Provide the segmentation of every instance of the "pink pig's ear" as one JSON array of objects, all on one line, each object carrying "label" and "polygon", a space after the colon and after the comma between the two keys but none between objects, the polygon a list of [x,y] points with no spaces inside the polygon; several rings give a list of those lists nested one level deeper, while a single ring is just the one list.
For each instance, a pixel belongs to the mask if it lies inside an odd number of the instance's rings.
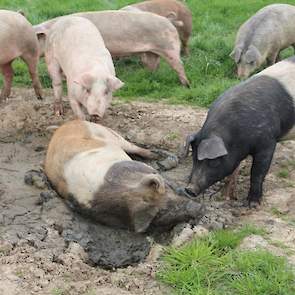
[{"label": "pink pig's ear", "polygon": [[76,83],[82,86],[87,89],[91,89],[92,86],[95,81],[95,77],[92,74],[88,73],[84,73],[80,78],[74,81]]},{"label": "pink pig's ear", "polygon": [[112,77],[108,77],[106,83],[107,81],[107,86],[112,92],[117,90],[121,88],[124,84],[121,80],[114,76],[110,76]]}]

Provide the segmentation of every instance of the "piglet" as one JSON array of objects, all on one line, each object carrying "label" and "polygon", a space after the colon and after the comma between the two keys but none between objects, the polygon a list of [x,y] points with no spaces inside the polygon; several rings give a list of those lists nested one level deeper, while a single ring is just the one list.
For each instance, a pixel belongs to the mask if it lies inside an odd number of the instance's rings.
[{"label": "piglet", "polygon": [[28,21],[21,13],[5,10],[0,10],[0,42],[1,46],[0,57],[0,68],[4,78],[4,85],[0,96],[0,100],[6,99],[10,95],[13,76],[12,62],[17,58],[21,58],[28,66],[30,75],[32,79],[35,92],[38,99],[42,99],[42,94],[41,85],[38,77],[37,66],[39,58],[38,45],[38,41],[32,26]]},{"label": "piglet", "polygon": [[272,4],[261,9],[241,26],[237,34],[234,50],[232,51],[230,55],[234,60],[237,65],[237,70],[239,78],[247,78],[266,61],[267,61],[270,66],[278,61],[280,51],[290,46],[294,47],[295,41],[295,6],[286,4]]},{"label": "piglet", "polygon": [[46,35],[45,54],[45,58],[49,73],[52,79],[55,99],[55,113],[63,114],[62,101],[62,73],[66,76],[68,95],[72,109],[76,116],[81,119],[87,118],[83,109],[86,109],[89,115],[103,117],[107,108],[112,100],[112,93],[122,87],[123,83],[115,75],[115,71],[111,56],[104,44],[104,42],[98,30],[89,20],[79,17],[70,16],[59,19],[49,30],[42,31]]},{"label": "piglet", "polygon": [[243,159],[250,155],[253,159],[251,171],[251,182],[248,197],[249,204],[254,203],[260,203],[263,192],[263,183],[272,161],[277,142],[285,140],[295,140],[295,56],[276,64],[228,90],[215,101],[210,108],[205,123],[197,133],[190,135],[187,139],[184,151],[186,155],[190,144],[192,148],[193,164],[190,180],[193,185],[193,189],[187,188],[185,192],[192,195],[200,193],[216,182],[233,173]]},{"label": "piglet", "polygon": [[205,210],[202,205],[191,200],[176,195],[167,186],[162,176],[151,167],[141,162],[132,160],[129,155],[135,154],[145,158],[153,158],[157,156],[152,152],[139,147],[127,141],[114,131],[101,125],[85,121],[77,120],[66,123],[56,130],[49,144],[45,162],[45,172],[53,187],[72,209],[98,222],[112,227],[129,229],[138,232],[145,232],[150,226],[168,228],[178,223],[201,217]]}]

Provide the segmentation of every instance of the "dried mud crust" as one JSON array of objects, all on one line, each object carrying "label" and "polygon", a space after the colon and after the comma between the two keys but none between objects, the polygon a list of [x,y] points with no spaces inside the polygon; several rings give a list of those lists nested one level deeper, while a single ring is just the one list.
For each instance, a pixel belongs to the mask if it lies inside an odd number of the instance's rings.
[{"label": "dried mud crust", "polygon": [[[46,130],[49,126],[58,125],[74,117],[67,103],[64,118],[58,118],[53,115],[52,91],[48,90],[44,95],[45,101],[37,101],[31,89],[16,89],[9,100],[0,104],[0,286],[0,294],[162,294],[171,294],[170,290],[160,284],[154,279],[157,263],[151,255],[143,262],[149,251],[153,252],[158,247],[151,237],[113,230],[92,223],[69,210],[60,199],[54,196],[44,203],[40,205],[40,194],[48,191],[43,182],[37,180],[34,186],[24,185],[24,175],[29,170],[41,167],[52,131]],[[278,145],[273,164],[265,182],[265,204],[259,210],[249,210],[241,206],[241,200],[246,198],[249,181],[249,160],[242,164],[242,171],[239,178],[238,193],[239,200],[235,202],[225,201],[221,198],[220,183],[214,186],[200,198],[206,204],[207,212],[200,222],[205,228],[214,229],[252,221],[262,225],[275,237],[281,232],[289,247],[293,247],[295,236],[290,220],[295,219],[295,198],[294,194],[295,168],[295,144],[290,142]],[[202,125],[206,115],[206,109],[177,106],[171,106],[159,103],[127,103],[115,102],[101,123],[119,132],[127,139],[138,144],[153,148],[161,148],[175,152],[187,134],[193,132]],[[162,174],[183,186],[191,168],[190,158],[176,168]],[[132,266],[114,271],[104,270],[93,264],[104,265],[110,258],[124,266],[142,261],[138,266]],[[154,238],[159,242],[166,243],[185,226],[180,224],[174,231]],[[283,212],[284,220],[273,214],[274,207]],[[284,234],[284,228],[288,228],[288,234]]]}]

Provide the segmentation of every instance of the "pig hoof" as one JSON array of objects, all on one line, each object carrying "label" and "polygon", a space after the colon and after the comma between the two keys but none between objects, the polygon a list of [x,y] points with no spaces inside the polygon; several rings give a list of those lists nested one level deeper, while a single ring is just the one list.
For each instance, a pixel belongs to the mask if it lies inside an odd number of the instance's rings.
[{"label": "pig hoof", "polygon": [[55,103],[54,106],[54,112],[56,116],[62,116],[64,113],[63,105],[60,103]]},{"label": "pig hoof", "polygon": [[176,188],[175,191],[178,195],[187,197],[188,198],[196,198],[197,196],[193,191],[187,188]]},{"label": "pig hoof", "polygon": [[261,203],[260,199],[256,200],[254,200],[248,199],[248,205],[249,209],[258,209],[260,207]]},{"label": "pig hoof", "polygon": [[43,99],[42,95],[37,95],[37,99],[39,100],[43,100]]},{"label": "pig hoof", "polygon": [[162,170],[166,171],[174,168],[178,166],[178,157],[174,155],[171,155],[166,158],[166,159],[162,161],[158,161],[157,163],[161,170]]}]

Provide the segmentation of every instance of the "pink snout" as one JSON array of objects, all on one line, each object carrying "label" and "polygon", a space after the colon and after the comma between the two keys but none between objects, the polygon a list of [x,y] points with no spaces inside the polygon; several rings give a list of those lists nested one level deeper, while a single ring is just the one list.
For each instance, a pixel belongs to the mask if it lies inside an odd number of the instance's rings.
[{"label": "pink snout", "polygon": [[102,100],[101,99],[100,103],[95,103],[87,102],[87,111],[89,115],[93,116],[97,116],[101,118],[103,118],[104,115],[106,111],[106,107],[107,109],[106,103]]}]

